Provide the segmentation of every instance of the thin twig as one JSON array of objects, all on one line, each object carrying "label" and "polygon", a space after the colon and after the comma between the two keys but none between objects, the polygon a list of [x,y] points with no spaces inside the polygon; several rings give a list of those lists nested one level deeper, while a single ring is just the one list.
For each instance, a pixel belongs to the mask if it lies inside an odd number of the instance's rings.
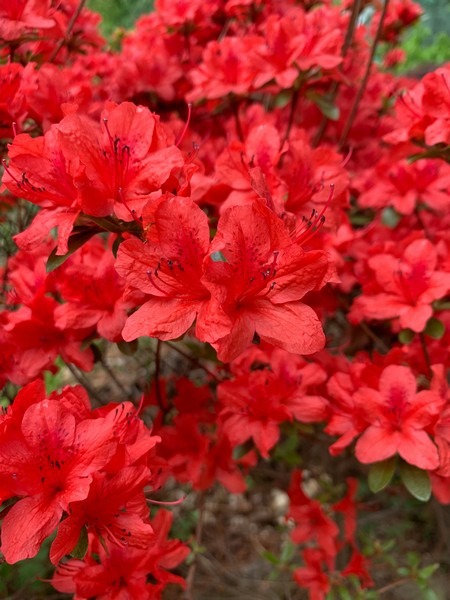
[{"label": "thin twig", "polygon": [[104,401],[100,395],[97,391],[91,384],[87,378],[70,363],[65,363],[65,365],[69,370],[77,381],[88,391],[90,396],[96,399],[100,404],[104,404]]},{"label": "thin twig", "polygon": [[377,594],[383,594],[401,585],[412,582],[410,578],[403,578],[388,584],[381,588],[377,590],[376,591]]},{"label": "thin twig", "polygon": [[380,337],[375,334],[368,324],[363,321],[359,324],[360,327],[364,332],[375,344],[379,346],[380,349],[386,353],[389,351],[389,348],[384,341]]},{"label": "thin twig", "polygon": [[[201,545],[205,507],[205,492],[201,491],[198,496],[198,506],[199,514],[195,532],[195,541],[197,550]],[[194,600],[193,591],[193,587],[197,565],[196,556],[189,568],[189,570],[186,579],[186,589],[184,594],[185,600]]]},{"label": "thin twig", "polygon": [[48,62],[52,63],[55,59],[65,42],[69,40],[71,33],[76,21],[85,5],[86,0],[80,0],[79,4],[77,8],[73,14],[69,22],[67,27],[66,36],[60,40],[55,48],[48,61]]},{"label": "thin twig", "polygon": [[203,370],[207,373],[218,382],[221,382],[222,380],[218,375],[205,366],[196,358],[190,355],[178,347],[174,344],[166,340],[165,344],[193,363],[199,368]]},{"label": "thin twig", "polygon": [[[355,0],[352,6],[352,10],[343,46],[342,45],[341,55],[344,60],[352,43],[360,10],[361,0]],[[328,116],[323,115],[322,120],[312,142],[312,147],[317,147],[322,139],[329,121]],[[334,81],[331,87],[329,94],[332,102],[334,102],[337,96],[340,82]],[[340,69],[342,73],[342,64]]]},{"label": "thin twig", "polygon": [[103,355],[101,354],[99,361],[101,363],[102,367],[112,380],[121,393],[126,397],[130,395],[128,390],[122,384],[106,361]]},{"label": "thin twig", "polygon": [[367,86],[377,47],[380,39],[383,26],[389,3],[389,0],[384,0],[383,8],[378,25],[375,36],[373,41],[369,58],[364,75],[350,111],[350,113],[341,135],[339,143],[339,148],[342,149],[346,142],[358,110],[360,102]]},{"label": "thin twig", "polygon": [[238,137],[241,142],[244,142],[245,139],[240,118],[239,111],[239,102],[234,96],[230,96],[230,101],[231,109],[234,116],[236,130]]},{"label": "thin twig", "polygon": [[425,337],[423,332],[420,332],[419,335],[420,342],[426,365],[427,365],[428,375],[429,379],[431,379],[433,374],[432,371],[430,358],[428,350],[426,343]]},{"label": "thin twig", "polygon": [[294,90],[292,97],[289,116],[287,128],[284,136],[280,146],[280,151],[284,145],[288,140],[294,123],[294,119],[300,93],[300,86]]},{"label": "thin twig", "polygon": [[161,340],[157,340],[157,343],[155,353],[155,368],[153,377],[155,386],[155,396],[159,407],[163,414],[166,415],[168,411],[168,407],[164,401],[161,390],[160,373],[161,375]]}]

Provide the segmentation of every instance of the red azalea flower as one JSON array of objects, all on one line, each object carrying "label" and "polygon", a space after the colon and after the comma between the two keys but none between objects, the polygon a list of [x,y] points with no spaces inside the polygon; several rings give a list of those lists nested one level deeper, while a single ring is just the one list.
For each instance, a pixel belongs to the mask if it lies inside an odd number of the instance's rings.
[{"label": "red azalea flower", "polygon": [[227,318],[221,315],[220,308],[211,301],[211,294],[201,281],[203,262],[209,247],[209,227],[207,217],[200,208],[188,198],[172,197],[161,201],[154,213],[154,223],[150,227],[147,241],[143,242],[135,238],[127,240],[120,245],[115,268],[125,279],[128,286],[150,295],[148,301],[132,315],[128,319],[122,334],[127,341],[146,335],[164,340],[174,339],[182,335],[189,329],[196,317],[198,319],[196,331],[200,340],[206,336],[204,330],[211,330],[215,338],[224,333],[220,320]]},{"label": "red azalea flower", "polygon": [[[354,322],[358,322],[363,319],[391,319],[398,318],[400,328],[409,328],[416,332],[423,331],[429,318],[433,315],[432,302],[441,298],[450,290],[450,273],[438,269],[438,255],[436,247],[428,239],[416,239],[402,246],[396,246],[392,243],[386,245],[386,252],[380,252],[368,259],[368,265],[374,274],[376,286],[372,280],[368,283],[367,288],[363,287],[363,294],[355,300],[349,314],[349,319]],[[402,256],[397,256],[400,250]]]},{"label": "red azalea flower", "polygon": [[127,318],[126,310],[133,305],[131,300],[125,301],[123,297],[124,287],[124,280],[119,276],[114,268],[114,258],[110,248],[106,247],[102,240],[95,238],[86,243],[83,247],[59,268],[56,283],[58,291],[65,302],[57,307],[55,311],[55,323],[61,330],[90,328],[95,325],[99,336],[111,341],[116,341],[122,339],[120,335]]},{"label": "red azalea flower", "polygon": [[153,535],[153,530],[148,521],[148,509],[144,495],[143,490],[150,480],[150,471],[144,466],[139,467],[126,467],[113,476],[108,476],[102,473],[93,473],[93,480],[86,499],[71,503],[69,516],[60,523],[56,537],[51,546],[50,553],[50,558],[53,564],[57,563],[76,546],[83,527],[103,541],[107,540],[110,545],[146,548]]},{"label": "red azalea flower", "polygon": [[[184,586],[185,582],[183,578],[167,571],[174,568],[184,560],[190,552],[189,548],[176,539],[167,539],[174,515],[168,511],[159,510],[151,524],[155,532],[147,547],[142,549],[114,546],[103,547],[96,544],[92,546],[98,556],[97,560],[88,555],[84,561],[71,560],[59,566],[52,580],[53,585],[59,592],[74,593],[79,600],[86,600],[94,596],[106,600],[119,600],[132,599],[155,600],[161,598],[160,594],[168,583],[175,583]],[[156,586],[147,583],[148,576],[152,576],[158,582]]]},{"label": "red azalea flower", "polygon": [[317,548],[306,548],[302,553],[302,557],[305,563],[304,567],[297,568],[293,573],[294,579],[300,587],[308,589],[309,593],[309,600],[325,600],[327,594],[331,588],[330,580],[328,575],[324,566],[324,556],[322,551]]},{"label": "red azalea flower", "polygon": [[313,500],[304,493],[301,487],[302,475],[301,471],[294,470],[291,476],[291,480],[288,492],[290,499],[290,508],[287,516],[295,521],[295,526],[291,534],[292,540],[298,544],[314,541],[319,546],[322,558],[327,564],[329,568],[331,568],[337,553],[337,538],[339,533],[339,529],[335,522],[325,514],[321,504],[317,500]]},{"label": "red azalea flower", "polygon": [[0,36],[3,40],[10,41],[18,39],[23,35],[30,32],[35,29],[42,29],[47,30],[53,28],[55,24],[55,20],[51,16],[52,8],[50,0],[10,0],[3,2],[0,8]]},{"label": "red azalea flower", "polygon": [[211,245],[204,281],[211,290],[212,296],[219,299],[231,323],[228,335],[219,337],[215,331],[205,329],[205,338],[217,349],[219,359],[225,362],[231,361],[247,348],[256,334],[262,339],[293,353],[310,354],[323,348],[325,341],[320,321],[312,309],[300,301],[307,292],[321,288],[329,279],[329,260],[323,251],[306,252],[290,238],[283,222],[261,200],[249,205],[233,207],[224,214],[219,221],[217,233]]},{"label": "red azalea flower", "polygon": [[68,250],[67,242],[75,221],[80,213],[79,195],[69,171],[70,163],[61,148],[57,126],[53,126],[42,137],[33,138],[27,134],[18,134],[9,148],[9,163],[3,175],[2,182],[8,189],[18,197],[24,198],[41,207],[41,211],[37,215],[30,226],[23,232],[15,236],[16,243],[24,250],[33,250],[45,240],[53,227],[58,227],[58,254],[65,254]]},{"label": "red azalea flower", "polygon": [[71,172],[80,195],[80,204],[84,213],[99,217],[113,214],[125,221],[132,221],[140,217],[144,206],[147,202],[150,194],[160,189],[171,176],[172,171],[183,167],[184,161],[180,151],[170,140],[168,133],[159,121],[159,117],[144,107],[125,102],[118,105],[109,101],[105,106],[100,125],[81,115],[75,114],[69,115],[57,126],[60,137],[60,143],[67,160],[71,161]]},{"label": "red azalea flower", "polygon": [[378,390],[364,386],[355,392],[354,401],[364,412],[369,425],[357,442],[355,452],[357,459],[364,464],[382,461],[398,453],[405,461],[422,469],[436,469],[439,465],[438,450],[426,431],[437,419],[443,404],[443,399],[436,392],[426,390],[417,392],[416,378],[408,367],[390,365],[384,369],[381,375]]},{"label": "red azalea flower", "polygon": [[8,512],[2,523],[2,551],[8,564],[36,555],[42,542],[56,527],[71,502],[83,500],[87,497],[93,474],[105,465],[114,451],[116,443],[103,419],[90,419],[77,422],[76,416],[56,400],[45,399],[32,405],[24,412],[20,432],[4,436],[0,441],[0,488],[9,490],[2,500],[16,496],[22,497]]}]

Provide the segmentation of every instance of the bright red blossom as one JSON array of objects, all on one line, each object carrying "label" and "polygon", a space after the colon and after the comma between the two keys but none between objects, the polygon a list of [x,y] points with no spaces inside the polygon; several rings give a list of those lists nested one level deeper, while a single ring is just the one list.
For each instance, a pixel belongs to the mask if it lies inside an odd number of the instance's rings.
[{"label": "bright red blossom", "polygon": [[145,242],[132,238],[121,244],[116,263],[116,269],[126,280],[128,287],[148,294],[150,298],[128,319],[123,332],[123,338],[130,341],[144,334],[164,340],[176,338],[185,333],[197,317],[196,333],[200,339],[204,339],[207,333],[215,338],[223,332],[222,321],[226,319],[217,304],[212,302],[210,292],[202,283],[203,263],[209,247],[209,227],[206,215],[189,198],[169,197],[158,204],[154,213],[154,222],[150,224]]},{"label": "bright red blossom", "polygon": [[73,413],[56,400],[43,399],[27,408],[23,415],[20,432],[4,436],[0,443],[0,489],[8,490],[1,501],[16,496],[22,497],[9,511],[3,520],[2,531],[2,551],[8,563],[13,563],[36,554],[42,541],[53,531],[71,502],[83,500],[88,495],[93,473],[104,466],[114,451],[116,444],[103,418],[79,421]]},{"label": "bright red blossom", "polygon": [[355,300],[349,314],[350,320],[357,322],[366,319],[397,319],[401,328],[409,328],[416,332],[422,332],[429,318],[433,315],[432,302],[441,298],[450,290],[450,274],[439,269],[439,258],[436,247],[427,239],[406,240],[400,247],[392,243],[385,244],[386,251],[377,253],[368,259],[368,267],[373,271],[375,282],[371,280],[363,290],[363,294]]},{"label": "bright red blossom", "polygon": [[368,426],[357,442],[355,450],[356,457],[363,463],[370,463],[384,460],[398,453],[405,461],[422,469],[435,470],[439,465],[438,452],[427,431],[437,419],[444,400],[435,392],[426,390],[417,392],[416,380],[410,369],[406,367],[392,365],[385,368],[381,375],[378,390],[364,386],[355,392],[355,401],[366,415]]},{"label": "bright red blossom", "polygon": [[210,334],[206,339],[217,349],[219,360],[230,361],[237,357],[252,341],[255,334],[265,341],[293,353],[310,354],[323,348],[325,341],[321,325],[314,311],[301,301],[307,292],[321,288],[330,278],[329,260],[323,251],[306,252],[292,240],[283,222],[259,200],[251,205],[239,206],[230,209],[220,218],[216,235],[211,245],[209,260],[206,265],[205,284],[219,300],[232,325],[227,335],[213,338]]}]

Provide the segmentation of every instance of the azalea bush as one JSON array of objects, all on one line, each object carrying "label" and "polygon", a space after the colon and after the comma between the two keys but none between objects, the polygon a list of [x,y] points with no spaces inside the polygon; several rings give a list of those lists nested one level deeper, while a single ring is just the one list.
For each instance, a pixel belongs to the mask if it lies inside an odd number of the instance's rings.
[{"label": "azalea bush", "polygon": [[[16,575],[37,564],[38,588],[22,588],[24,596],[111,599],[202,598],[196,579],[205,561],[204,529],[221,519],[208,508],[208,498],[225,497],[228,503],[270,497],[276,504],[277,545],[258,537],[259,555],[265,562],[270,598],[379,598],[407,582],[427,600],[440,599],[429,581],[439,565],[418,555],[432,504],[441,520],[450,501],[450,395],[448,390],[450,305],[450,65],[444,65],[418,79],[394,74],[405,57],[398,43],[422,12],[412,0],[317,2],[286,0],[155,1],[155,11],[144,16],[110,48],[100,33],[100,16],[78,0],[24,0],[0,6],[0,127],[3,168],[0,213],[1,242],[0,377],[2,412],[0,418],[1,594],[21,597]],[[392,543],[363,524],[367,514],[394,510],[392,531],[418,519],[421,525],[403,558]]]}]

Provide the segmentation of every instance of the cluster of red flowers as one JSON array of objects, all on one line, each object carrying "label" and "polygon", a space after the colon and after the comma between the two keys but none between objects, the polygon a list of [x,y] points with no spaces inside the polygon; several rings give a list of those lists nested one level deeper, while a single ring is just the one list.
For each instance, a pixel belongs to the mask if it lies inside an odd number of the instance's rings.
[{"label": "cluster of red flowers", "polygon": [[[124,35],[120,52],[108,51],[97,29],[99,18],[76,0],[20,0],[0,6],[0,134],[4,165],[0,225],[17,222],[14,252],[5,243],[0,272],[3,294],[0,309],[0,386],[14,384],[20,390],[0,420],[1,553],[10,564],[36,554],[44,539],[57,530],[49,555],[56,568],[53,586],[78,598],[160,598],[167,583],[184,581],[167,571],[185,560],[188,547],[167,537],[172,515],[162,509],[150,520],[146,495],[172,478],[202,491],[219,482],[234,494],[246,490],[245,474],[277,445],[286,423],[323,423],[334,456],[356,441],[353,452],[358,462],[389,468],[396,455],[399,467],[420,469],[440,502],[450,503],[450,397],[446,383],[449,365],[450,223],[450,65],[415,82],[371,61],[380,40],[390,47],[385,63],[392,66],[400,33],[421,14],[413,0],[393,0],[376,9],[370,22],[359,19],[360,2],[270,0],[156,1],[156,11],[140,18],[134,31]],[[86,374],[92,369],[98,340],[121,346],[147,336],[165,342],[184,337],[209,349],[210,368],[200,384],[182,376],[158,377],[141,402],[154,421],[150,430],[129,400],[93,409],[81,386],[46,394],[43,373],[57,371],[62,361]],[[301,492],[298,472],[291,477],[289,517],[297,523],[291,537],[296,544],[308,544],[293,578],[316,599],[323,599],[336,575],[336,554],[346,544],[353,556],[339,577],[356,576],[363,587],[373,585],[356,543],[356,485],[352,481],[348,498],[333,507],[346,516],[344,538],[318,503]]]}]

